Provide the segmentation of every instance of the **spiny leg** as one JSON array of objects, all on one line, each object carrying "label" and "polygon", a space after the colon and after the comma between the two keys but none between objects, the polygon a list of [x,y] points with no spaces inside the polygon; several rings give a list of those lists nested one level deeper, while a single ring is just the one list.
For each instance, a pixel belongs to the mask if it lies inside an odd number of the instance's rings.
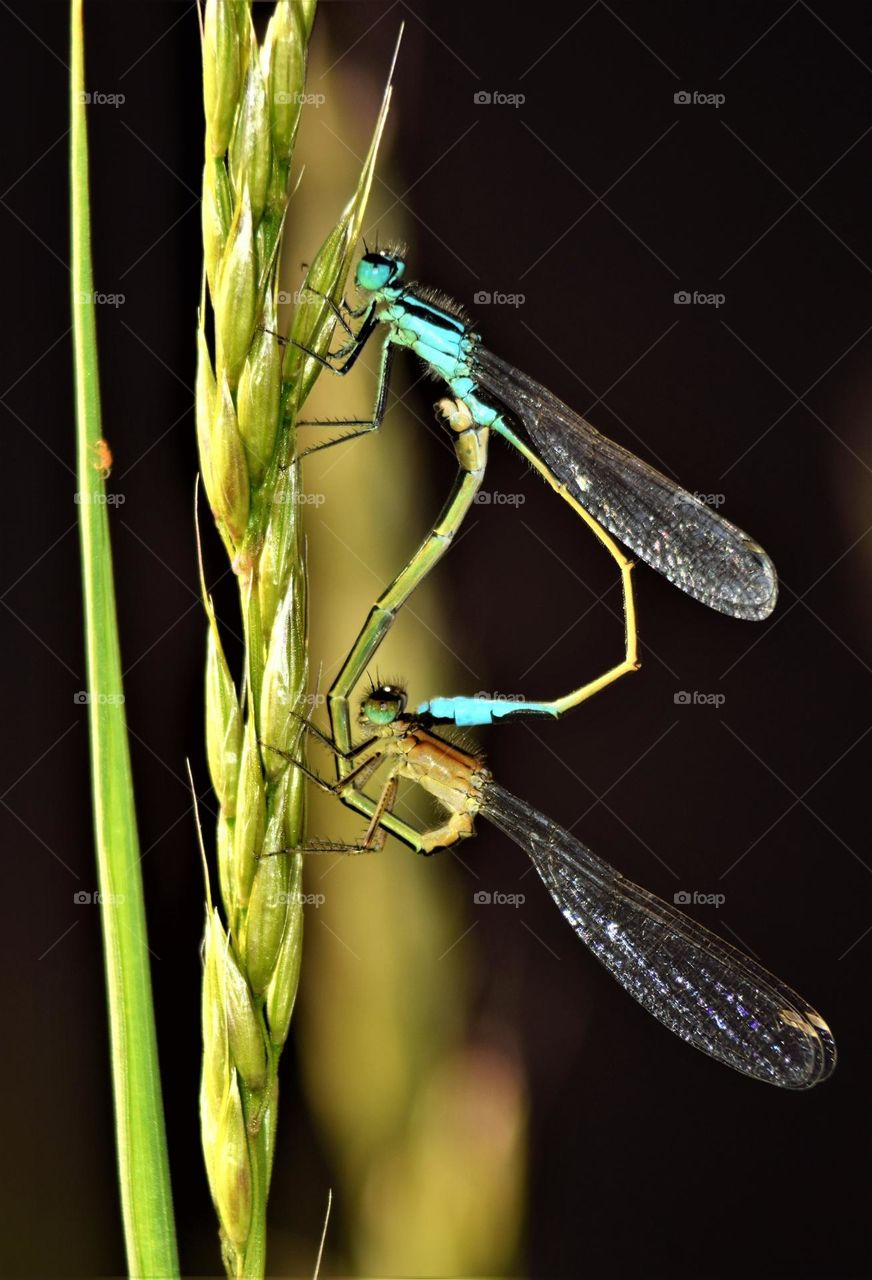
[{"label": "spiny leg", "polygon": [[[366,344],[379,324],[379,318],[374,303],[352,342],[335,352],[323,355],[311,348],[299,342],[294,342],[295,346],[317,362],[338,376],[344,376],[351,371],[359,358]],[[334,364],[335,359],[345,360],[340,364]]]},{"label": "spiny leg", "polygon": [[362,842],[358,844],[313,838],[301,844],[263,852],[258,855],[258,859],[276,857],[299,853],[309,856],[316,855],[336,854],[346,856],[353,856],[367,854],[380,851],[384,844],[385,837],[383,835],[379,844],[366,845]]},{"label": "spiny leg", "polygon": [[460,840],[474,834],[474,818],[470,813],[453,812],[445,822],[433,827],[419,830],[397,818],[384,803],[385,794],[390,783],[396,779],[390,777],[378,801],[374,801],[355,787],[343,792],[341,798],[347,806],[371,818],[370,829],[376,823],[388,832],[401,840],[419,854],[428,855],[455,844]]},{"label": "spiny leg", "polygon": [[382,762],[386,754],[378,737],[372,738],[357,748],[346,753],[338,753],[332,740],[306,721],[306,728],[323,742],[338,758],[341,754],[344,762],[347,767],[342,778],[331,783],[324,779],[297,756],[291,752],[260,742],[261,747],[269,750],[291,763],[323,790],[340,798],[343,786],[348,785],[355,780],[364,785]]},{"label": "spiny leg", "polygon": [[365,851],[364,847],[376,827],[395,836],[417,852],[425,852],[422,833],[393,814],[390,809],[395,801],[399,771],[403,762],[395,757],[378,800],[373,800],[360,789],[390,754],[385,749],[381,738],[375,736],[349,753],[340,753],[332,740],[306,721],[306,727],[350,767],[345,776],[332,783],[326,780],[289,752],[273,747],[268,748],[294,764],[321,789],[338,798],[348,807],[370,819],[366,834],[360,845],[349,846],[349,850]]},{"label": "spiny leg", "polygon": [[336,319],[349,335],[355,337],[354,332],[348,324],[345,317],[352,319],[360,319],[365,316],[372,305],[372,301],[364,301],[359,308],[352,308],[344,297],[337,306],[332,298],[310,285],[306,284],[302,287],[302,292],[308,292],[319,298],[328,305]]},{"label": "spiny leg", "polygon": [[[360,842],[355,844],[342,842],[311,840],[299,846],[262,853],[260,857],[270,857],[299,852],[309,855],[331,853],[352,856],[382,852],[388,834],[392,834],[419,854],[430,854],[474,833],[473,820],[469,814],[453,813],[447,822],[439,826],[420,831],[395,816],[392,811],[398,788],[398,776],[393,772],[387,779],[376,801],[355,787],[346,787],[339,797],[345,805],[369,818],[368,826]],[[331,793],[336,794],[332,787],[325,786]]]},{"label": "spiny leg", "polygon": [[299,421],[296,425],[300,427],[334,427],[351,426],[356,428],[333,440],[309,447],[297,453],[297,460],[313,453],[379,430],[385,415],[390,384],[391,371],[395,350],[391,340],[386,340],[381,352],[377,377],[377,390],[372,414],[369,419],[342,419],[331,422],[311,421]]},{"label": "spiny leg", "polygon": [[381,841],[379,847],[383,847],[387,832],[381,825],[381,820],[386,812],[392,812],[397,794],[399,781],[397,773],[393,773],[387,778],[364,836],[363,843],[366,847],[377,839]]},{"label": "spiny leg", "polygon": [[366,303],[357,315],[343,299],[339,305],[329,296],[309,285],[304,285],[302,292],[312,294],[320,299],[327,305],[334,317],[351,339],[356,340],[357,335],[346,319],[346,314],[352,318],[360,318],[372,303]]},{"label": "spiny leg", "polygon": [[[473,813],[456,811],[451,813],[445,822],[422,831],[394,815],[393,810],[397,795],[399,779],[403,771],[404,759],[390,748],[390,741],[376,735],[343,757],[346,763],[357,760],[345,776],[332,784],[283,749],[271,748],[283,757],[292,761],[321,789],[338,798],[348,807],[370,819],[361,841],[355,845],[321,841],[311,842],[301,851],[316,853],[322,852],[361,853],[381,850],[388,832],[418,853],[428,855],[474,834]],[[380,765],[390,760],[388,774],[376,801],[361,789]],[[340,758],[333,741],[305,720],[305,727]]]},{"label": "spiny leg", "polygon": [[[388,832],[381,823],[381,814],[393,806],[398,786],[396,775],[392,772],[387,778],[377,805],[376,814],[369,823],[361,840],[356,843],[340,842],[315,838],[297,846],[262,853],[259,857],[270,857],[295,852],[311,854],[322,853],[361,854],[382,851]],[[293,764],[321,789],[342,800],[343,787],[353,790],[363,787],[386,757],[378,739],[374,737],[349,754],[349,762],[356,756],[364,756],[349,772],[343,782],[328,782],[292,753],[260,742],[261,747],[272,751]],[[331,739],[304,719],[304,727],[331,749],[335,750]]]}]

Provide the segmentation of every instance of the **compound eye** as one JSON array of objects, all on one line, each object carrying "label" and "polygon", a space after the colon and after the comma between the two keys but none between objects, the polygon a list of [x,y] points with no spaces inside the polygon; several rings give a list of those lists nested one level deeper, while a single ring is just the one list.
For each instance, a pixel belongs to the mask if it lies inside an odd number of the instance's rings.
[{"label": "compound eye", "polygon": [[392,258],[375,253],[368,253],[360,260],[356,272],[356,282],[358,286],[368,291],[377,291],[389,285],[396,276],[396,261]]},{"label": "compound eye", "polygon": [[384,686],[376,687],[363,702],[362,709],[365,717],[375,725],[387,725],[392,723],[400,717],[405,709],[407,698],[405,690],[394,686]]}]

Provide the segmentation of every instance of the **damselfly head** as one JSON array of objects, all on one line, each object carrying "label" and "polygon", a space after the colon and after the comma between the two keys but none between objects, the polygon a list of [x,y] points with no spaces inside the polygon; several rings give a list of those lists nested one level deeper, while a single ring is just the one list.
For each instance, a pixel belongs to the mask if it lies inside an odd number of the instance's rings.
[{"label": "damselfly head", "polygon": [[378,292],[397,283],[404,274],[405,261],[397,252],[387,250],[383,252],[367,252],[358,263],[355,276],[357,287],[369,292]]},{"label": "damselfly head", "polygon": [[406,690],[398,686],[383,685],[374,688],[361,703],[361,720],[376,726],[390,725],[403,715],[407,701]]}]

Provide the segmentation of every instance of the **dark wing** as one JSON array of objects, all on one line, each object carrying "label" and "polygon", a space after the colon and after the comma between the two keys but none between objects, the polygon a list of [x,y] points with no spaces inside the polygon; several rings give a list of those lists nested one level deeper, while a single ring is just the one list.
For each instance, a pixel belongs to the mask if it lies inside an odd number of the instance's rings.
[{"label": "dark wing", "polygon": [[527,851],[545,885],[573,929],[605,967],[645,1009],[686,1042],[752,1078],[790,1089],[805,1090],[829,1077],[836,1063],[836,1047],[826,1022],[802,998],[752,960],[668,904],[623,877],[562,828],[496,784],[485,785],[480,812]]},{"label": "dark wing", "polygon": [[689,595],[716,610],[742,619],[761,620],[770,614],[777,599],[777,576],[773,565],[763,549],[744,532],[623,447],[608,439],[541,385],[481,347],[475,347],[473,377],[520,421],[541,458],[582,506],[640,558]]}]

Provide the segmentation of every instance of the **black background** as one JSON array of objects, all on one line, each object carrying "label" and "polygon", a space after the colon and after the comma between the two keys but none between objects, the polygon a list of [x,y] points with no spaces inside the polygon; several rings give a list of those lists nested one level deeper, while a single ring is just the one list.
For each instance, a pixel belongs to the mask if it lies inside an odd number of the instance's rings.
[{"label": "black background", "polygon": [[[726,893],[725,906],[696,913],[755,952],[820,1007],[836,1030],[842,1061],[831,1083],[807,1096],[783,1095],[722,1070],[672,1040],[598,975],[581,947],[562,947],[559,983],[545,957],[508,967],[532,1079],[532,1170],[525,1270],[533,1274],[850,1275],[868,1273],[869,970],[872,936],[869,830],[869,410],[872,399],[872,44],[864,5],[594,3],[590,8],[425,2],[417,5],[324,4],[318,17],[348,67],[385,67],[401,13],[408,27],[399,65],[393,159],[413,214],[412,273],[471,305],[491,347],[531,372],[620,441],[673,469],[692,490],[726,495],[724,511],[768,547],[783,579],[778,612],[762,626],[733,622],[695,606],[646,569],[636,574],[645,670],[557,726],[509,727],[487,739],[498,779],[574,830],[634,878],[668,897],[679,887]],[[5,1272],[80,1275],[121,1270],[98,926],[72,910],[72,892],[93,887],[85,716],[73,696],[83,685],[68,307],[66,6],[45,3],[0,10],[7,94],[2,156],[4,491],[5,841],[4,1130]],[[123,109],[90,112],[97,287],[127,300],[99,314],[106,436],[123,441],[125,502],[112,519],[136,781],[175,1196],[184,1269],[201,1273],[217,1266],[196,1123],[201,886],[180,762],[201,759],[202,616],[197,605],[191,522],[193,321],[199,286],[200,81],[196,15],[189,5],[88,5],[88,84],[128,96]],[[605,591],[610,579],[544,488],[532,482],[523,511],[482,509],[464,552],[443,567],[451,633],[487,688],[505,688],[555,640],[534,678],[557,689],[598,651],[605,614],[568,631],[592,598],[574,575]],[[317,1240],[326,1171],[287,1057],[283,1128],[293,1135],[289,1190]],[[450,456],[435,447],[427,509],[436,507],[451,475]],[[521,308],[472,306],[480,289],[525,294]],[[519,466],[496,449],[494,489],[515,487]],[[725,294],[724,306],[676,306],[678,289]],[[522,107],[474,104],[479,90],[525,94]],[[677,690],[723,694],[723,706],[676,705]],[[722,106],[675,104],[678,90],[725,94]],[[483,832],[479,856],[497,863],[505,842]],[[506,961],[497,921],[487,935],[495,966]],[[543,901],[541,930],[559,926]],[[536,581],[528,606],[521,575]]]}]

